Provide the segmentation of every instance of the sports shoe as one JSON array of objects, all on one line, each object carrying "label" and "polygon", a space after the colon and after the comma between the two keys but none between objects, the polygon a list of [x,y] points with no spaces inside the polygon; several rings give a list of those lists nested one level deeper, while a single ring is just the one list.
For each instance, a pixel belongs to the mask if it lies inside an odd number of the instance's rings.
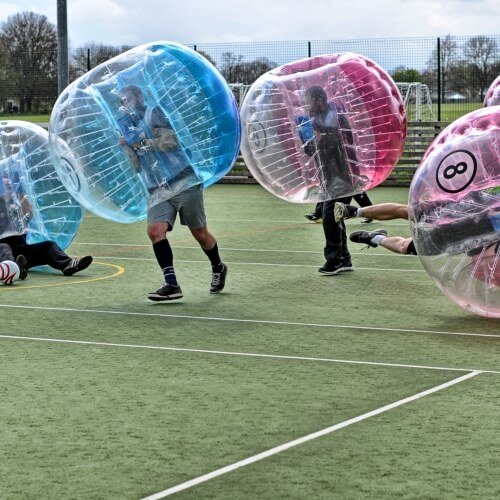
[{"label": "sports shoe", "polygon": [[366,218],[362,220],[361,223],[366,224],[372,223],[373,221],[373,219],[367,218]]},{"label": "sports shoe", "polygon": [[379,228],[373,231],[357,231],[350,234],[349,239],[354,242],[358,243],[365,244],[369,247],[377,247],[378,245],[371,242],[371,240],[375,235],[387,236],[387,230],[383,228]]},{"label": "sports shoe", "polygon": [[210,289],[210,294],[216,294],[220,292],[224,289],[228,268],[226,264],[222,264],[222,270],[219,272],[212,272],[212,279]]},{"label": "sports shoe", "polygon": [[355,217],[358,209],[354,206],[345,204],[340,202],[335,202],[334,213],[335,222],[338,223],[343,220]]},{"label": "sports shoe", "polygon": [[165,283],[157,290],[148,294],[148,299],[155,301],[163,301],[179,299],[183,297],[183,293],[180,287],[181,286]]},{"label": "sports shoe", "polygon": [[310,221],[319,223],[322,222],[322,217],[318,215],[315,213],[311,213],[309,214],[305,214],[304,217]]},{"label": "sports shoe", "polygon": [[93,260],[92,256],[85,256],[78,259],[72,259],[68,265],[63,271],[64,276],[70,276],[89,267]]},{"label": "sports shoe", "polygon": [[22,280],[26,280],[28,276],[27,270],[26,268],[27,264],[27,260],[25,256],[23,255],[18,255],[16,259],[15,258],[15,262],[18,266],[20,271],[19,279]]},{"label": "sports shoe", "polygon": [[354,269],[351,261],[342,262],[338,261],[328,261],[318,270],[320,274],[329,275],[334,275],[338,274],[342,272],[351,271]]}]

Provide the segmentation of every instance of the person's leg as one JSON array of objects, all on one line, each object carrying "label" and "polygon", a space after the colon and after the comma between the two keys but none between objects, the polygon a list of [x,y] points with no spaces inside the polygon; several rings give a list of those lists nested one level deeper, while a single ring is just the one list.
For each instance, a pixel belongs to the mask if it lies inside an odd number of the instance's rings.
[{"label": "person's leg", "polygon": [[228,269],[221,259],[216,238],[208,231],[204,205],[203,191],[200,185],[179,194],[177,201],[181,224],[188,226],[193,236],[209,259],[212,269],[212,278],[210,288],[210,293],[218,293],[224,289]]},{"label": "person's leg", "polygon": [[175,300],[183,297],[182,291],[178,283],[173,263],[173,252],[167,237],[167,231],[172,230],[175,222],[176,214],[176,208],[168,201],[166,201],[154,206],[148,210],[148,219],[147,234],[152,244],[153,251],[164,278],[164,284],[157,290],[148,294],[148,298],[154,301]]},{"label": "person's leg", "polygon": [[31,244],[27,244],[23,247],[19,246],[14,249],[14,252],[17,256],[22,255],[26,258],[26,270],[37,266],[48,265],[55,269],[62,271],[65,276],[70,276],[89,267],[93,260],[91,256],[87,256],[80,258],[72,258],[65,253],[54,241],[45,241],[39,243]]},{"label": "person's leg", "polygon": [[372,206],[373,204],[365,191],[354,195],[353,196],[354,199],[359,206],[362,207]]},{"label": "person's leg", "polygon": [[305,214],[305,218],[313,222],[321,222],[322,218],[322,203],[317,203],[315,207],[315,208],[314,212],[307,214]]},{"label": "person's leg", "polygon": [[373,205],[359,208],[357,216],[361,216],[383,221],[383,220],[404,219],[408,220],[408,206],[406,205],[394,203],[385,203],[383,204]]},{"label": "person's leg", "polygon": [[[365,191],[354,195],[353,196],[354,199],[359,206],[362,207],[372,206],[373,204]],[[371,218],[367,217],[363,219],[362,223],[370,223],[374,220]]]},{"label": "person's leg", "polygon": [[217,242],[215,238],[208,230],[206,225],[200,228],[190,228],[191,233],[209,259],[212,267],[212,279],[210,289],[210,293],[218,293],[224,289],[227,272],[227,265],[223,263],[220,256]]},{"label": "person's leg", "polygon": [[394,203],[383,203],[385,204],[380,204],[357,208],[351,205],[345,204],[337,204],[335,212],[335,220],[339,221],[355,217],[363,217],[377,220],[408,219],[408,206],[406,205]]},{"label": "person's leg", "polygon": [[406,255],[410,253],[408,250],[412,242],[412,238],[405,238],[398,236],[393,236],[391,237],[386,237],[381,240],[380,243],[381,246],[395,253]]},{"label": "person's leg", "polygon": [[406,255],[409,254],[416,255],[416,250],[412,238],[407,238],[396,236],[388,237],[387,232],[384,228],[380,228],[373,231],[358,231],[351,233],[350,240],[357,243],[361,243],[373,247],[381,246],[395,253]]},{"label": "person's leg", "polygon": [[[351,257],[347,247],[347,239],[345,226],[342,220],[340,223],[335,222],[334,214],[335,200],[331,200],[323,203],[322,211],[323,213],[323,227],[325,238],[324,256],[327,262],[318,271],[323,274],[336,274],[339,272],[352,270],[352,266]],[[341,199],[348,204],[350,197]]]}]

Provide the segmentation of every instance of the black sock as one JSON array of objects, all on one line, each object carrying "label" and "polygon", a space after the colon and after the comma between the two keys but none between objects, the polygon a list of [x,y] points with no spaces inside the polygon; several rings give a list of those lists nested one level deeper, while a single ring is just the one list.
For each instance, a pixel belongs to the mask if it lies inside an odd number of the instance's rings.
[{"label": "black sock", "polygon": [[219,254],[217,242],[212,249],[208,250],[203,249],[203,250],[208,257],[212,266],[212,270],[215,272],[221,272],[223,268],[223,265]]},{"label": "black sock", "polygon": [[173,262],[173,253],[170,245],[167,239],[165,239],[153,244],[153,249],[158,263],[163,273],[164,277],[166,283],[174,285],[178,285],[174,269]]}]

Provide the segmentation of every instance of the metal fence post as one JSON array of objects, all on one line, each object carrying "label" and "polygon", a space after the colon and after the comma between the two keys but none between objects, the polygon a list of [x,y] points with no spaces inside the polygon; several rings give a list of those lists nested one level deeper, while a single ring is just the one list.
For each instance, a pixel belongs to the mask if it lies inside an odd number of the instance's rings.
[{"label": "metal fence post", "polygon": [[69,83],[68,47],[67,15],[67,9],[66,0],[57,0],[57,53],[58,75],[58,94],[61,94]]},{"label": "metal fence post", "polygon": [[438,37],[437,40],[437,83],[438,103],[437,101],[438,107],[438,121],[441,121],[441,102],[442,98],[441,77],[441,44],[440,37]]}]

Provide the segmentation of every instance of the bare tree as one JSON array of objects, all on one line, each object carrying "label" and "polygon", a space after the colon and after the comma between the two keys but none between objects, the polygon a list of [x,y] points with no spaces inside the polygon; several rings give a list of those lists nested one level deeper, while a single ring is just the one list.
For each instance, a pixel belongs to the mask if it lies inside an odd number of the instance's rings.
[{"label": "bare tree", "polygon": [[470,66],[471,73],[470,76],[470,84],[471,88],[481,101],[484,99],[484,95],[493,76],[494,68],[499,59],[498,46],[496,40],[483,36],[477,36],[469,39],[464,46],[464,55]]},{"label": "bare tree", "polygon": [[5,55],[5,68],[12,86],[13,97],[18,98],[21,112],[39,111],[41,104],[54,101],[57,96],[57,37],[56,28],[45,16],[31,12],[23,12],[12,15],[2,25],[0,31],[0,49]]},{"label": "bare tree", "polygon": [[239,82],[235,74],[235,67],[242,62],[243,56],[238,54],[238,56],[231,52],[224,52],[222,55],[222,68],[221,72],[227,82],[232,83],[243,83]]},{"label": "bare tree", "polygon": [[70,68],[70,80],[74,80],[88,71],[102,63],[132,48],[128,46],[122,46],[120,47],[94,43],[90,43],[74,50],[72,54]]},{"label": "bare tree", "polygon": [[[444,39],[440,40],[439,57],[439,62],[441,74],[441,101],[444,101],[449,88],[450,78],[453,68],[457,64],[458,46],[455,40],[448,34]],[[428,63],[429,70],[437,75],[438,59],[438,48],[436,47]],[[432,84],[437,86],[437,77]],[[429,84],[431,82],[425,82]]]},{"label": "bare tree", "polygon": [[258,77],[276,67],[277,64],[265,57],[258,58],[250,62],[242,62],[243,56],[236,56],[231,53],[223,53],[223,63],[222,74],[229,83],[235,83],[252,84]]}]

